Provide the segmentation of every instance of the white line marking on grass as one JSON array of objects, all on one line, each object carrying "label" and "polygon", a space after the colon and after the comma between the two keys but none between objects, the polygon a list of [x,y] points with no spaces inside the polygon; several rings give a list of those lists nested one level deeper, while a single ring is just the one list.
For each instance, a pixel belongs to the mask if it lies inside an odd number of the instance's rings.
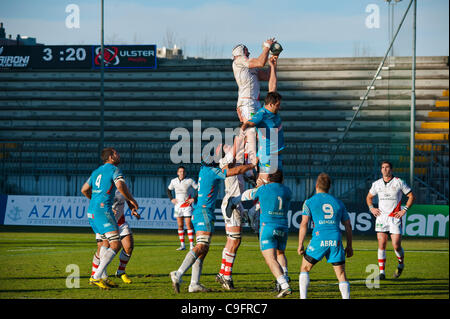
[{"label": "white line marking on grass", "polygon": [[16,252],[29,251],[43,249],[41,250],[57,249],[54,247],[31,247],[27,248],[17,249],[6,250],[9,252]]}]

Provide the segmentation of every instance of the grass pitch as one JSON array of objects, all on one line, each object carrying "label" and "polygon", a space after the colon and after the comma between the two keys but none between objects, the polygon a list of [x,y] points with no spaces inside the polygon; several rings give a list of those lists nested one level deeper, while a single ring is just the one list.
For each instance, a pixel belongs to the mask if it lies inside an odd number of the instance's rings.
[{"label": "grass pitch", "polygon": [[[190,279],[190,270],[184,275],[180,294],[174,294],[168,272],[178,269],[187,251],[175,251],[179,244],[176,231],[134,230],[135,248],[131,259],[127,267],[127,272],[133,283],[129,285],[122,283],[120,279],[113,278],[121,287],[104,291],[89,285],[92,257],[96,249],[95,237],[89,229],[79,228],[29,227],[0,226],[0,299],[7,299],[205,299],[274,299],[273,284],[274,279],[262,257],[256,235],[252,233],[245,233],[233,269],[233,276],[236,289],[232,291],[224,291],[214,279],[219,270],[221,261],[221,253],[225,243],[225,234],[219,231],[214,234],[209,253],[204,263],[201,282],[213,291],[209,293],[188,293],[187,289]],[[404,238],[403,245],[405,252],[405,269],[401,277],[397,279],[391,278],[397,263],[392,247],[388,243],[386,271],[387,277],[378,288],[367,289],[366,279],[372,272],[366,272],[368,265],[377,265],[377,248],[376,237],[354,237],[354,256],[346,261],[346,270],[351,286],[351,299],[449,299],[449,239],[426,239]],[[323,260],[314,267],[310,274],[311,281],[308,293],[309,299],[337,299],[341,297],[332,267]],[[293,293],[285,299],[299,299],[298,278],[301,259],[297,254],[298,234],[290,234],[286,252]],[[67,278],[78,265],[79,271],[79,288],[67,288],[66,283]],[[117,255],[108,268],[109,275],[115,274],[119,261]]]}]

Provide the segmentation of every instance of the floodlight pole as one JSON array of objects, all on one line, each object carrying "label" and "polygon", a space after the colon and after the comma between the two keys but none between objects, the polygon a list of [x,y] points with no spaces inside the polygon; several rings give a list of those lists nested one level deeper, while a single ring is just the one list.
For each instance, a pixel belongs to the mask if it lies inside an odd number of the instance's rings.
[{"label": "floodlight pole", "polygon": [[415,148],[415,118],[416,98],[415,91],[416,69],[416,28],[417,6],[417,0],[412,0],[414,1],[413,12],[413,38],[412,45],[413,49],[412,56],[412,78],[411,99],[410,122],[410,174],[409,179],[410,187],[413,187],[414,183]]},{"label": "floodlight pole", "polygon": [[101,80],[100,87],[100,142],[99,146],[100,152],[103,150],[104,146],[104,0],[101,0],[101,47],[100,70],[100,76]]}]

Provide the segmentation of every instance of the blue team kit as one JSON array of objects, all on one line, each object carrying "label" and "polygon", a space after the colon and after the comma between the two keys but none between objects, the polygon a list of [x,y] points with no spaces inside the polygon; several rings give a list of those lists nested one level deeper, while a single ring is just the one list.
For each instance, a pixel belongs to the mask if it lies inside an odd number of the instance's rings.
[{"label": "blue team kit", "polygon": [[88,214],[89,222],[95,233],[102,234],[113,231],[118,231],[118,227],[112,210],[112,206],[116,189],[114,181],[123,177],[121,170],[117,167],[109,163],[107,163],[94,170],[87,182],[90,186],[92,190],[92,195],[88,209]]},{"label": "blue team kit", "polygon": [[313,232],[313,236],[306,250],[306,254],[319,262],[325,256],[328,263],[337,263],[345,261],[345,252],[341,238],[340,222],[343,222],[349,219],[348,213],[342,201],[327,193],[318,193],[306,200],[303,206],[303,215],[309,216],[312,220],[314,224]]}]

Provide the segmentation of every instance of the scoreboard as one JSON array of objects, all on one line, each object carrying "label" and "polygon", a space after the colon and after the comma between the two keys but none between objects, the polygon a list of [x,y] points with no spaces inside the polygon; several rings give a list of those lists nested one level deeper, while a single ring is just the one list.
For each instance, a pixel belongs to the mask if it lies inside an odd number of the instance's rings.
[{"label": "scoreboard", "polygon": [[[54,69],[99,69],[101,64],[101,47],[89,45],[39,45],[37,46],[4,46],[0,47],[0,69],[34,69],[39,70]],[[155,69],[157,65],[156,52],[156,45],[104,45],[104,65],[105,69],[131,69]]]},{"label": "scoreboard", "polygon": [[33,48],[31,59],[31,69],[90,69],[92,66],[92,50],[90,46],[38,46]]}]

